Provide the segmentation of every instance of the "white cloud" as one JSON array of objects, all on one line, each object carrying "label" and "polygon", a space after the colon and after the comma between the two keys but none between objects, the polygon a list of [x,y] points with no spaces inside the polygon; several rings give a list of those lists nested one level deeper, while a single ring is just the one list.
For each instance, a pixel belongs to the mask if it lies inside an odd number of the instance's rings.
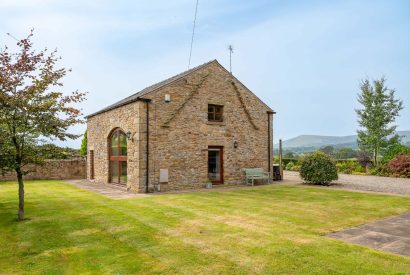
[{"label": "white cloud", "polygon": [[[224,22],[215,30],[214,20],[231,15],[227,20],[236,20],[235,13],[240,13],[257,4],[248,1],[240,2],[210,0],[200,2],[197,35],[195,39],[192,64],[197,65],[216,58],[224,65],[229,65],[229,56],[225,46],[232,43],[236,49],[233,58],[233,73],[278,112],[275,128],[275,136],[285,137],[303,133],[310,129],[316,133],[331,134],[350,134],[354,129],[351,121],[355,121],[353,107],[358,80],[367,74],[375,75],[391,64],[389,69],[384,71],[394,84],[399,83],[405,89],[405,71],[390,62],[398,56],[397,36],[405,36],[409,31],[397,30],[396,26],[377,26],[378,33],[362,33],[379,19],[395,14],[381,3],[351,1],[297,8],[292,7],[278,11],[262,22],[255,14],[248,14],[254,18],[251,25],[226,31]],[[170,1],[102,1],[0,0],[0,10],[0,40],[5,41],[4,33],[9,32],[18,37],[26,36],[30,28],[35,27],[35,46],[40,48],[47,46],[51,48],[57,47],[63,58],[62,64],[74,70],[65,79],[65,90],[69,92],[78,89],[89,91],[88,101],[81,105],[87,115],[149,85],[186,69],[195,0]],[[148,50],[138,46],[147,40],[166,45],[168,41],[161,37],[177,30],[186,35],[186,41],[174,41],[174,46],[167,46],[161,51]],[[322,108],[322,112],[337,114],[343,112],[343,116],[334,118],[340,121],[339,129],[327,127],[331,132],[324,133],[322,123],[327,123],[313,108]],[[85,125],[72,128],[77,133],[84,132]],[[80,140],[66,144],[79,146]],[[401,43],[406,46],[406,38],[402,38]],[[301,124],[301,116],[308,122]],[[387,53],[385,48],[396,50]],[[277,0],[270,3],[275,8]],[[385,37],[390,38],[380,44]],[[409,51],[402,47],[401,52]],[[116,36],[121,33],[121,40]],[[394,78],[389,75],[395,73]]]}]

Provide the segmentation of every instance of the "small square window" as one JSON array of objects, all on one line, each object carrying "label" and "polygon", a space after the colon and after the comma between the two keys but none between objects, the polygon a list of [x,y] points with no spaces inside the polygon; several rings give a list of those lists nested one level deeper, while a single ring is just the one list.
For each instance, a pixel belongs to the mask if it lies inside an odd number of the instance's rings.
[{"label": "small square window", "polygon": [[219,105],[215,105],[209,104],[208,107],[208,121],[213,122],[223,122],[223,106]]}]

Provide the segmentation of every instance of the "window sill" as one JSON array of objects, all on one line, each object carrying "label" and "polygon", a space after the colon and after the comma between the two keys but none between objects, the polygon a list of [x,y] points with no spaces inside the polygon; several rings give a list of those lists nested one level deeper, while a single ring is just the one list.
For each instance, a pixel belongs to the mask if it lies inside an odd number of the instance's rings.
[{"label": "window sill", "polygon": [[211,125],[213,125],[226,126],[225,122],[219,122],[207,121],[206,124]]}]

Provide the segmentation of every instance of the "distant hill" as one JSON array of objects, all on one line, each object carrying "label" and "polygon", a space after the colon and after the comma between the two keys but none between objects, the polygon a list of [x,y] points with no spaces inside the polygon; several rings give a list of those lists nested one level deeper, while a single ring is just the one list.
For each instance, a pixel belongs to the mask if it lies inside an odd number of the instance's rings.
[{"label": "distant hill", "polygon": [[[346,147],[356,149],[357,147],[357,135],[341,136],[332,136],[310,135],[301,135],[284,141],[283,142],[283,149],[285,150],[297,152],[305,152],[315,150],[327,146],[333,146],[336,148]],[[410,146],[410,131],[399,131],[396,133],[402,136],[402,143]]]},{"label": "distant hill", "polygon": [[289,148],[302,147],[323,147],[329,145],[345,144],[356,143],[357,138],[358,137],[354,135],[350,136],[330,136],[310,135],[302,135],[283,141],[283,147]]}]

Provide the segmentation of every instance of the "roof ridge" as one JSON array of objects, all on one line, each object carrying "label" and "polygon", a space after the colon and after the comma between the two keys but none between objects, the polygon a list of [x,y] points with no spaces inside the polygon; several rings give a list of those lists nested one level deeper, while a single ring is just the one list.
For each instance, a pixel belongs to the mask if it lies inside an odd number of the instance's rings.
[{"label": "roof ridge", "polygon": [[[177,80],[191,73],[216,61],[217,62],[216,58],[212,60],[207,62],[187,70],[180,73],[172,76],[166,79],[153,84],[145,88],[134,94],[135,95],[147,89],[153,88],[154,89],[147,92],[142,95],[143,96],[156,90],[159,88],[163,87],[163,85],[168,85],[168,84]],[[159,86],[157,87],[153,87],[157,85]]]},{"label": "roof ridge", "polygon": [[220,63],[215,59],[207,62],[187,70],[180,73],[172,76],[164,80],[155,83],[151,85],[146,87],[139,91],[127,97],[126,97],[119,101],[104,108],[85,117],[88,118],[96,115],[116,108],[130,103],[135,101],[144,96],[159,89],[176,81],[214,62]]}]

